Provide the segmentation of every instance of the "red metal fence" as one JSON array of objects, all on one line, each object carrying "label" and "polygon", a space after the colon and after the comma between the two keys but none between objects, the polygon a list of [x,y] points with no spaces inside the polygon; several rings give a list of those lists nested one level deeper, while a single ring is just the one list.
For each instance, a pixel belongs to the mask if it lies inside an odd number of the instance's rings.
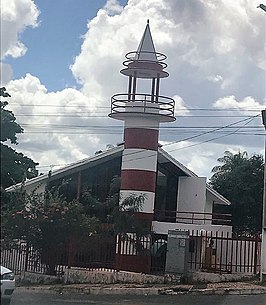
[{"label": "red metal fence", "polygon": [[[167,253],[167,235],[152,234],[144,237],[138,238],[133,234],[128,234],[117,237],[90,237],[82,241],[73,240],[66,245],[59,245],[55,248],[46,249],[41,251],[35,250],[23,241],[13,241],[12,244],[1,242],[1,264],[13,270],[17,274],[22,274],[26,271],[45,274],[51,274],[62,277],[67,267],[76,267],[85,268],[88,270],[131,271],[156,274],[163,274],[165,270],[165,265]],[[259,236],[240,238],[233,238],[229,233],[219,232],[190,231],[188,257],[187,263],[190,270],[202,270],[210,272],[255,274],[259,271],[260,263],[261,240]]]},{"label": "red metal fence", "polygon": [[[62,256],[65,254],[64,251],[60,251],[53,249],[50,251],[45,251],[41,252],[37,250],[35,250],[24,241],[22,240],[16,240],[8,243],[1,241],[1,265],[2,265],[14,271],[16,275],[23,275],[26,271],[31,272],[45,274],[51,274],[56,275],[60,277],[64,273],[64,269],[66,268],[65,264],[61,264],[67,260]],[[61,262],[60,264],[57,262]]]},{"label": "red metal fence", "polygon": [[89,237],[81,242],[73,239],[66,245],[59,245],[55,248],[50,248],[39,251],[35,250],[24,241],[14,241],[11,243],[1,243],[1,264],[13,270],[17,274],[23,275],[26,272],[55,275],[61,278],[65,271],[69,267],[73,267],[86,268],[86,270],[130,271],[148,273],[164,273],[166,253],[167,238],[159,235],[152,235],[137,237],[133,234],[125,234],[117,237]]},{"label": "red metal fence", "polygon": [[43,274],[55,275],[61,278],[67,267],[78,267],[85,268],[88,270],[114,270],[115,266],[115,250],[116,246],[114,238],[108,238],[108,242],[105,238],[89,238],[86,240],[78,243],[74,241],[65,245],[58,245],[53,248],[48,248],[40,250],[35,250],[24,241],[19,240],[8,243],[1,241],[1,265],[11,269],[18,275],[22,275],[26,272],[31,272]]}]

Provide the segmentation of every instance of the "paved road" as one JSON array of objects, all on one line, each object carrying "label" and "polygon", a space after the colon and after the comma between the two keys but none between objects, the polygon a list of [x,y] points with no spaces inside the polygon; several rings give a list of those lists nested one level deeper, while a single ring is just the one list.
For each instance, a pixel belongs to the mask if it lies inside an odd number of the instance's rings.
[{"label": "paved road", "polygon": [[61,294],[50,292],[31,291],[23,289],[17,289],[14,293],[11,305],[60,305],[64,304],[69,305],[116,305],[120,304],[131,305],[163,305],[161,304],[172,305],[239,305],[266,304],[266,295],[242,296],[233,295],[229,296],[221,296],[219,295],[213,296],[195,295],[197,296],[187,295],[165,296],[132,296],[110,295],[86,295],[74,293],[72,294]]}]

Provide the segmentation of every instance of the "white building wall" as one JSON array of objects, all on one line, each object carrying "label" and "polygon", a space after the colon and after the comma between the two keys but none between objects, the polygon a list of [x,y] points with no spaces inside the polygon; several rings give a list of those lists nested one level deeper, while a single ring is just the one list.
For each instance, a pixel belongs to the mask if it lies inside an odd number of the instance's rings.
[{"label": "white building wall", "polygon": [[220,225],[202,224],[199,225],[197,224],[173,223],[165,222],[153,221],[152,224],[152,229],[155,233],[160,234],[168,234],[168,230],[190,230],[198,231],[202,230],[210,232],[218,232],[218,237],[219,235],[223,231],[224,233],[229,232],[229,236],[231,236],[232,232],[232,227],[223,225],[223,226]]},{"label": "white building wall", "polygon": [[25,189],[28,194],[29,194],[34,191],[36,191],[36,193],[44,193],[45,191],[46,185],[46,181],[41,181],[43,182],[37,182],[28,186],[26,184]]},{"label": "white building wall", "polygon": [[204,211],[206,213],[212,213],[213,211],[213,201],[208,194],[208,192],[206,192],[206,203]]},{"label": "white building wall", "polygon": [[177,207],[177,211],[182,212],[200,212],[204,213],[206,204],[206,177],[179,177],[178,186]]}]

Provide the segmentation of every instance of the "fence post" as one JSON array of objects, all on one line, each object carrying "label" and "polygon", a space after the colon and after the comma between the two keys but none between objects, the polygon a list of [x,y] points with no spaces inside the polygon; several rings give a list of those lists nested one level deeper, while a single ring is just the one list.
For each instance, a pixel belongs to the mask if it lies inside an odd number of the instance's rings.
[{"label": "fence post", "polygon": [[66,275],[63,282],[68,283],[69,279],[69,275],[72,264],[72,258],[73,252],[72,250],[73,246],[72,241],[72,237],[69,237],[67,242],[66,244],[67,260],[67,270]]},{"label": "fence post", "polygon": [[73,261],[72,263],[73,249],[73,245],[72,238],[71,236],[68,240],[68,244],[67,242],[68,248],[67,247],[68,253],[68,262],[67,260],[68,269],[70,269],[72,265]]},{"label": "fence post", "polygon": [[254,257],[254,272],[253,272],[256,276],[257,272],[257,266],[258,256],[257,258],[258,254],[258,250],[259,236],[257,233],[255,236],[255,242]]},{"label": "fence post", "polygon": [[121,235],[119,234],[118,233],[117,244],[118,242],[117,246],[116,261],[115,268],[116,266],[117,271],[120,271],[121,265]]},{"label": "fence post", "polygon": [[25,260],[24,271],[24,276],[26,271],[27,273],[28,266],[29,252],[30,248],[28,242],[26,242],[26,253]]}]

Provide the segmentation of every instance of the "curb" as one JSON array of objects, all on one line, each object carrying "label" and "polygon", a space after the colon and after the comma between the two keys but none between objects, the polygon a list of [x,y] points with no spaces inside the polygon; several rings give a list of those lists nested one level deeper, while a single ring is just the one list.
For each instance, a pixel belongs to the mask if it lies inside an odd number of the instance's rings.
[{"label": "curb", "polygon": [[167,295],[189,294],[191,295],[253,295],[266,294],[266,289],[264,288],[226,288],[210,289],[206,288],[208,289],[192,289],[185,292],[183,291],[174,291],[173,289],[163,290],[158,294]]},{"label": "curb", "polygon": [[35,286],[32,286],[28,287],[18,287],[15,289],[22,290],[26,290],[26,291],[30,290],[33,292],[46,292],[63,294],[64,293],[78,293],[92,295],[146,295],[144,296],[151,295],[159,295],[159,288],[153,288],[155,287],[147,288],[134,288],[112,287],[80,287],[82,288],[76,287],[63,287],[41,286],[33,287]]},{"label": "curb", "polygon": [[46,292],[63,294],[72,293],[77,293],[91,295],[146,295],[144,296],[153,295],[253,295],[266,294],[266,288],[234,288],[204,289],[195,289],[179,290],[175,288],[174,289],[160,288],[153,287],[147,288],[131,287],[133,288],[123,287],[70,287],[62,286],[64,287],[44,286],[31,286],[29,287],[18,287],[15,289],[24,290],[30,290],[33,292]]}]

